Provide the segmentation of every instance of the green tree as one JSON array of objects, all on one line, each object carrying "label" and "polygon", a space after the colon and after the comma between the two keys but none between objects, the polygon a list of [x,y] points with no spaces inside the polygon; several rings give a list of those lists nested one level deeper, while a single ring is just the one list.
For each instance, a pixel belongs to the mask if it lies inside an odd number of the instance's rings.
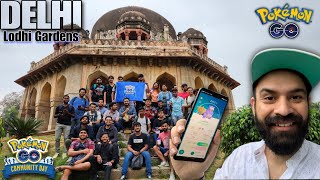
[{"label": "green tree", "polygon": [[43,122],[34,118],[30,118],[26,120],[16,117],[15,118],[7,119],[5,119],[5,126],[9,128],[8,129],[9,134],[14,136],[18,139],[27,137],[28,136],[36,135],[39,131],[38,129],[41,125],[42,123]]},{"label": "green tree", "polygon": [[[242,145],[247,143],[262,140],[255,126],[254,120],[252,112],[251,107],[247,105],[239,108],[228,116],[225,121],[222,127],[221,131],[222,135],[221,148],[224,153],[226,153],[226,156],[230,155],[233,150]],[[312,103],[310,107],[309,114],[310,121],[309,122],[309,131],[306,137],[306,139],[318,144],[320,144],[320,113],[319,111],[320,107],[320,103]]]}]

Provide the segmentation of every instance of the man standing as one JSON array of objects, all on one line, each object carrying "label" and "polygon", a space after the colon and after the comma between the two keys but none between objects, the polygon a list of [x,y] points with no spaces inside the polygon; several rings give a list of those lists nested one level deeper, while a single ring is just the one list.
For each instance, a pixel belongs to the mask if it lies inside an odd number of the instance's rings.
[{"label": "man standing", "polygon": [[[55,118],[57,118],[57,121],[55,131],[55,150],[56,152],[53,157],[54,159],[57,158],[60,152],[60,139],[63,132],[64,138],[64,145],[68,137],[70,132],[71,126],[71,121],[74,116],[74,109],[72,105],[68,104],[69,102],[69,97],[68,95],[64,95],[63,100],[63,104],[58,106],[55,111],[54,119]],[[67,157],[67,149],[65,145],[64,150],[64,154],[63,152],[62,157],[63,159]]]},{"label": "man standing", "polygon": [[124,129],[127,128],[131,129],[133,120],[135,120],[136,116],[136,111],[134,107],[130,105],[130,101],[129,98],[124,98],[124,106],[121,107],[119,111],[120,117],[120,121],[121,125]]},{"label": "man standing", "polygon": [[[113,87],[112,92],[112,102],[116,102],[116,98],[115,100],[116,94],[116,83]],[[122,76],[118,76],[118,82],[123,82],[123,77]],[[119,106],[118,104],[118,108],[122,107],[120,106],[122,105]]]},{"label": "man standing", "polygon": [[89,158],[92,154],[93,156],[94,146],[94,142],[89,139],[88,137],[88,133],[87,129],[81,129],[79,135],[80,140],[76,140],[71,143],[68,153],[69,156],[72,156],[72,159],[69,165],[65,165],[59,166],[55,168],[57,172],[64,171],[62,177],[61,175],[61,180],[68,180],[69,176],[70,174],[71,176],[72,171],[84,171],[89,170],[91,166],[91,162],[89,162]]},{"label": "man standing", "polygon": [[188,91],[187,93],[188,85],[184,83],[184,84],[181,85],[182,91],[183,92],[179,92],[178,95],[180,97],[184,99],[187,99],[185,98],[189,95]]},{"label": "man standing", "polygon": [[92,101],[93,102],[96,104],[98,104],[98,100],[101,99],[105,99],[104,93],[105,89],[105,86],[104,86],[101,78],[97,78],[96,83],[92,85],[92,86],[89,93],[88,97],[91,105]]},{"label": "man standing", "polygon": [[[149,94],[149,86],[147,82],[145,82],[144,76],[143,74],[139,74],[138,77],[138,82],[145,83],[145,85],[143,97],[144,100],[147,99],[147,94]],[[136,101],[136,112],[138,112],[139,108],[139,107],[144,106],[144,105],[143,101]]]},{"label": "man standing", "polygon": [[80,119],[88,109],[89,104],[87,99],[84,98],[84,97],[86,93],[86,89],[84,88],[80,88],[79,91],[79,96],[77,97],[72,98],[70,102],[68,103],[70,104],[74,107],[75,111],[75,116],[72,121],[72,127],[79,124],[79,121]]},{"label": "man standing", "polygon": [[121,132],[119,131],[123,129],[122,128],[120,124],[119,119],[120,116],[118,110],[117,103],[113,102],[112,101],[109,105],[109,109],[107,109],[103,115],[103,119],[104,119],[108,116],[111,116],[115,126],[117,128],[118,132]]},{"label": "man standing", "polygon": [[[263,140],[258,142],[254,142],[243,145],[234,150],[230,156],[225,160],[222,168],[217,170],[214,179],[320,179],[320,146],[305,139],[306,135],[308,131],[310,94],[311,90],[316,86],[320,79],[320,57],[311,53],[294,49],[286,49],[276,48],[262,51],[255,55],[253,59],[251,68],[253,96],[251,100],[252,109],[256,126],[260,135]],[[207,169],[216,155],[219,144],[219,133],[217,133],[214,143],[208,153],[208,157],[204,163],[200,163],[190,162],[182,164],[173,159],[172,164],[180,178],[193,177],[198,179],[203,176],[203,172]],[[186,121],[182,120],[177,123],[178,130],[174,127],[171,134],[173,141],[170,148],[172,156],[177,152],[176,145],[180,142],[179,133],[183,132]],[[188,168],[191,165],[193,169]]]},{"label": "man standing", "polygon": [[147,178],[148,180],[152,179],[151,175],[152,175],[151,163],[151,159],[150,155],[148,151],[148,140],[147,135],[141,132],[141,124],[137,121],[134,125],[134,133],[129,137],[128,144],[128,152],[125,157],[122,167],[122,175],[120,179],[122,180],[126,179],[126,175],[128,171],[128,168],[130,160],[135,156],[137,156],[141,154],[144,158],[146,166],[146,172]]},{"label": "man standing", "polygon": [[108,78],[108,83],[105,88],[104,95],[104,99],[105,97],[104,102],[105,102],[104,106],[106,107],[110,106],[109,105],[112,101],[112,92],[114,91],[112,91],[115,86],[114,79],[114,78],[111,74]]},{"label": "man standing", "polygon": [[172,125],[175,125],[177,121],[183,117],[183,112],[184,108],[183,106],[184,102],[183,98],[180,97],[176,94],[178,94],[178,90],[176,89],[172,89],[172,91],[173,97],[171,98],[169,103],[171,108],[171,113]]},{"label": "man standing", "polygon": [[184,116],[186,119],[191,112],[193,103],[195,99],[195,95],[194,94],[193,89],[192,87],[188,87],[187,91],[189,95],[188,95],[184,101]]},{"label": "man standing", "polygon": [[164,83],[162,86],[162,90],[159,94],[158,97],[158,101],[162,101],[163,102],[163,106],[167,107],[168,109],[169,107],[169,102],[172,97],[172,93],[171,92],[167,90],[167,87]]}]

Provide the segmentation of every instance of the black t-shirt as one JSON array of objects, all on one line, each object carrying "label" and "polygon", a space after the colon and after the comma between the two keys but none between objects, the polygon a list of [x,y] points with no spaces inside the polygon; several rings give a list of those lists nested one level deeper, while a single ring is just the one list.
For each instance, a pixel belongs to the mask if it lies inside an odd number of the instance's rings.
[{"label": "black t-shirt", "polygon": [[106,100],[107,102],[105,103],[111,103],[112,101],[112,95],[111,97],[112,93],[113,86],[112,86],[109,84],[107,84],[105,88],[106,94]]},{"label": "black t-shirt", "polygon": [[148,144],[148,138],[146,134],[142,133],[141,134],[140,136],[136,136],[135,134],[132,134],[129,139],[128,144],[131,145],[132,149],[136,151],[139,151],[145,146],[143,145]]},{"label": "black t-shirt", "polygon": [[[61,105],[60,105],[56,108],[55,115],[56,115],[60,114],[61,115],[57,117],[57,123],[63,124],[66,125],[71,125],[71,120],[73,117],[75,113],[74,107],[72,105],[68,104],[67,106]],[[68,110],[70,114],[67,113]],[[72,114],[73,116],[69,115]]]},{"label": "black t-shirt", "polygon": [[93,84],[92,88],[91,86],[92,94],[91,100],[94,102],[98,102],[100,100],[98,99],[103,99],[104,97],[105,86],[103,85]]},{"label": "black t-shirt", "polygon": [[96,144],[95,146],[94,155],[100,155],[102,159],[102,162],[103,164],[108,162],[112,160],[116,161],[117,157],[117,148],[114,147],[114,145],[101,143],[102,144]]},{"label": "black t-shirt", "polygon": [[154,129],[160,127],[161,127],[163,121],[166,121],[166,118],[162,119],[164,120],[159,120],[158,118],[154,120],[152,128]]}]

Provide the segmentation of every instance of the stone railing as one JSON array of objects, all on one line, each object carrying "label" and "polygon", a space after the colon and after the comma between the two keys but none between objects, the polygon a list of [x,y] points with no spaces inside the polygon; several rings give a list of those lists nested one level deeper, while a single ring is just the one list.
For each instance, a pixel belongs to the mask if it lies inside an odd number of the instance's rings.
[{"label": "stone railing", "polygon": [[62,47],[58,50],[52,53],[38,62],[37,63],[33,62],[31,64],[30,70],[27,72],[30,73],[38,69],[52,61],[54,61],[56,58],[70,50],[77,47],[85,47],[88,45],[100,45],[106,47],[131,47],[133,48],[140,47],[138,48],[149,47],[167,46],[172,47],[183,47],[188,48],[191,52],[192,53],[196,55],[202,59],[208,62],[216,68],[227,74],[227,68],[225,65],[224,67],[220,65],[205,55],[201,53],[195,48],[193,47],[189,44],[185,42],[179,41],[137,41],[135,40],[129,41],[113,39],[114,40],[96,39],[90,39],[86,40],[81,40],[80,43],[71,43],[66,45]]},{"label": "stone railing", "polygon": [[54,59],[56,58],[62,54],[63,54],[68,51],[72,48],[76,46],[78,44],[71,43],[69,44],[68,44],[64,46],[59,48],[59,50],[55,51],[54,52],[50,54],[46,57],[39,61],[35,63],[36,62],[32,62],[31,65],[30,70],[27,72],[30,73],[38,69],[52,61],[56,60]]}]

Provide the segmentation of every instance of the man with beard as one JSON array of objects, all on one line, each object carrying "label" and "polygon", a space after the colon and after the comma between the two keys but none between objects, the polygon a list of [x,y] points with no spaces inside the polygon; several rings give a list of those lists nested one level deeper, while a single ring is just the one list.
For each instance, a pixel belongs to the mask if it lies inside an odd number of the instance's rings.
[{"label": "man with beard", "polygon": [[111,178],[111,172],[112,168],[116,162],[117,158],[118,150],[114,145],[109,143],[110,142],[109,137],[107,133],[103,133],[100,138],[100,144],[96,144],[95,146],[94,155],[96,159],[96,161],[93,166],[93,172],[92,172],[95,178],[92,180],[96,180],[98,179],[96,175],[98,170],[104,170],[105,172],[104,179],[106,180],[110,180]]},{"label": "man with beard", "polygon": [[97,108],[96,106],[96,111],[99,111],[101,115],[102,116],[107,110],[107,109],[103,104],[104,100],[103,102],[103,99],[99,99],[98,104]]},{"label": "man with beard", "polygon": [[151,177],[152,174],[151,161],[150,155],[148,151],[148,139],[147,135],[141,132],[141,125],[139,122],[135,122],[134,125],[134,133],[129,137],[127,149],[128,149],[128,152],[125,157],[122,167],[122,175],[120,179],[123,180],[127,178],[126,175],[128,171],[128,168],[130,160],[135,156],[137,156],[141,154],[144,158],[146,166],[146,170],[147,178],[149,180],[153,179]]},{"label": "man with beard", "polygon": [[118,109],[117,104],[118,103],[112,102],[109,105],[109,110],[108,108],[104,114],[103,113],[103,118],[104,120],[107,116],[111,116],[115,126],[116,127],[118,132],[122,129],[122,128],[119,121],[119,113],[117,109]]},{"label": "man with beard", "polygon": [[[254,142],[243,145],[234,150],[230,156],[225,161],[221,169],[216,170],[215,179],[311,179],[320,179],[320,146],[305,139],[305,137],[308,131],[310,94],[311,90],[316,86],[320,79],[320,57],[305,51],[293,49],[277,49],[268,49],[260,52],[254,56],[251,67],[252,73],[252,80],[253,96],[251,100],[252,109],[256,126],[263,140],[259,142]],[[183,163],[176,161],[172,158],[172,163],[174,168],[181,179],[186,179],[190,177],[197,179],[201,178],[205,170],[209,167],[217,152],[220,140],[218,132],[210,149],[206,160],[202,163],[191,162]],[[186,120],[181,120],[177,125],[178,128],[174,127],[171,134],[173,141],[171,144],[171,155],[177,153],[176,145],[181,142],[179,133],[183,133]],[[186,170],[191,165],[193,169]]]},{"label": "man with beard", "polygon": [[112,101],[112,91],[115,86],[114,79],[114,78],[112,75],[108,77],[108,83],[105,88],[104,95],[104,99],[105,97],[104,102],[105,102],[104,106],[106,107],[110,106],[109,105]]},{"label": "man with beard", "polygon": [[160,165],[159,165],[160,167],[164,166],[168,167],[169,165],[170,164],[166,161],[165,157],[167,157],[169,153],[169,145],[170,133],[169,126],[167,121],[163,121],[161,125],[161,129],[162,131],[159,135],[159,139],[160,139],[159,143],[158,140],[156,144],[153,148],[154,151],[161,160],[162,161]]},{"label": "man with beard", "polygon": [[89,104],[87,99],[84,98],[84,97],[86,93],[86,89],[84,88],[80,88],[79,91],[79,96],[77,97],[72,98],[69,103],[70,104],[74,107],[75,111],[75,116],[72,121],[72,127],[79,124],[79,122],[80,118],[84,115],[85,111],[89,110],[88,108]]},{"label": "man with beard", "polygon": [[133,120],[135,120],[136,116],[136,110],[132,105],[131,107],[129,98],[124,98],[124,106],[121,107],[119,111],[120,117],[120,121],[121,125],[123,128],[124,129],[128,128],[131,129]]},{"label": "man with beard", "polygon": [[93,156],[94,146],[94,142],[89,139],[88,136],[88,130],[86,129],[81,129],[79,135],[80,140],[76,140],[72,142],[68,151],[68,155],[73,157],[69,165],[65,165],[59,166],[55,168],[57,172],[64,171],[62,177],[61,175],[61,180],[67,180],[73,171],[86,171],[90,169],[91,165],[91,159],[89,163],[89,158],[92,154]]},{"label": "man with beard", "polygon": [[[98,100],[101,99],[105,99],[104,93],[105,89],[105,86],[104,86],[101,78],[97,78],[96,81],[96,83],[92,85],[91,89],[90,90],[88,96],[90,104],[93,103],[98,104]],[[106,103],[104,100],[104,104]]]},{"label": "man with beard", "polygon": [[117,129],[114,127],[112,118],[111,116],[107,116],[104,121],[104,123],[105,125],[100,127],[96,136],[96,142],[100,142],[100,138],[103,133],[107,133],[110,141],[110,143],[116,143],[118,142],[118,138],[117,133],[118,135]]},{"label": "man with beard", "polygon": [[[71,126],[71,121],[74,116],[75,111],[73,106],[69,104],[69,97],[68,95],[64,95],[63,98],[63,104],[58,106],[55,111],[54,119],[55,118],[57,118],[57,121],[55,129],[55,150],[56,152],[53,157],[54,159],[58,157],[60,152],[60,139],[63,132],[64,138],[64,143],[67,140],[70,132]],[[62,157],[63,159],[67,157],[67,149],[68,148],[64,147],[64,152],[62,155]]]}]

